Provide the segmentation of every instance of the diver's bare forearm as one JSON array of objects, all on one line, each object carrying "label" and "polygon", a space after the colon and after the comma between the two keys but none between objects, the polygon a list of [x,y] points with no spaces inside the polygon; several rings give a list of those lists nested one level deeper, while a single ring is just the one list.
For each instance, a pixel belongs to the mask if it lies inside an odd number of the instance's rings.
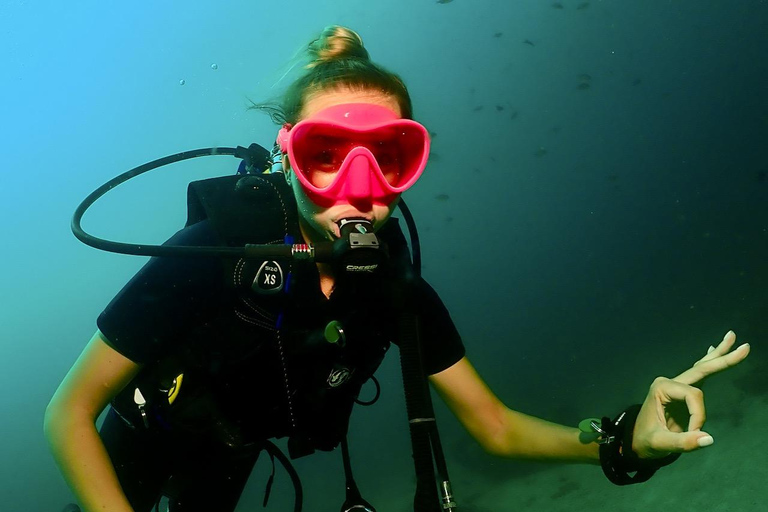
[{"label": "diver's bare forearm", "polygon": [[85,415],[49,412],[46,416],[45,425],[45,434],[54,457],[65,479],[85,512],[133,512],[118,482],[115,472],[105,448],[92,420]]}]

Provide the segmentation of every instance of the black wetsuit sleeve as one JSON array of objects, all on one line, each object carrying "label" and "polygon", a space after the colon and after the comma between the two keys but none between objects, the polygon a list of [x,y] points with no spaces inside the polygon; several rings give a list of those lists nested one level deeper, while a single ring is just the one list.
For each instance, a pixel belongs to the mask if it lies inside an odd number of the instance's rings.
[{"label": "black wetsuit sleeve", "polygon": [[434,289],[425,280],[420,279],[416,290],[417,296],[416,302],[418,309],[420,326],[422,354],[422,363],[427,374],[432,375],[448,368],[460,360],[465,354],[465,347],[453,321],[447,309]]},{"label": "black wetsuit sleeve", "polygon": [[[97,319],[97,325],[110,346],[134,362],[144,363],[158,359],[172,350],[184,337],[186,332],[205,320],[215,308],[223,286],[221,263],[216,257],[154,257],[132,278],[114,298]],[[168,240],[165,245],[210,246],[217,245],[215,235],[206,220],[181,230]]]}]

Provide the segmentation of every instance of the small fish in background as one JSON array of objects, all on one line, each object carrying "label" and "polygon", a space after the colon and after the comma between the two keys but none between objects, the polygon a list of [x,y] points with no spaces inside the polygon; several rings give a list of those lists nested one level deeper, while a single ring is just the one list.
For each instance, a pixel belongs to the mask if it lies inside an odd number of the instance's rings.
[{"label": "small fish in background", "polygon": [[586,90],[590,88],[592,79],[591,75],[584,73],[577,76],[579,83],[576,89],[582,90]]},{"label": "small fish in background", "polygon": [[548,154],[548,150],[547,149],[543,147],[539,147],[534,154],[536,157],[540,158],[545,156]]},{"label": "small fish in background", "polygon": [[483,110],[483,106],[476,106],[475,108],[474,106],[473,112],[478,112]]},{"label": "small fish in background", "polygon": [[435,138],[437,137],[437,133],[433,131],[429,131],[430,138],[434,139]]},{"label": "small fish in background", "polygon": [[450,216],[445,218],[445,222],[448,223],[452,222],[454,220],[452,216],[451,218]]},{"label": "small fish in background", "polygon": [[516,110],[511,113],[509,118],[512,120],[515,120],[519,115],[519,111]]},{"label": "small fish in background", "polygon": [[533,47],[536,45],[533,42],[528,39],[527,39],[523,41],[523,44],[526,44],[531,46]]},{"label": "small fish in background", "polygon": [[761,170],[756,173],[756,182],[761,183],[765,183],[768,179],[768,170]]},{"label": "small fish in background", "polygon": [[564,9],[564,5],[562,3],[558,2],[552,4],[552,8],[560,10]]},{"label": "small fish in background", "polygon": [[437,3],[440,4],[447,4],[452,2],[454,0],[437,0]]},{"label": "small fish in background", "polygon": [[441,158],[438,154],[434,152],[430,152],[428,159],[429,162],[437,162],[441,160]]},{"label": "small fish in background", "polygon": [[551,132],[556,134],[560,132],[561,131],[561,127],[559,126],[554,126],[551,130]]},{"label": "small fish in background", "polygon": [[503,33],[504,32],[496,32],[493,36],[494,38],[498,38],[502,37]]},{"label": "small fish in background", "polygon": [[614,183],[618,180],[619,176],[616,174],[611,174],[606,177],[606,180],[609,182]]},{"label": "small fish in background", "polygon": [[589,2],[583,2],[579,4],[578,4],[576,8],[578,10],[584,10],[588,8],[589,8],[590,4]]},{"label": "small fish in background", "polygon": [[643,79],[637,78],[633,80],[632,84],[633,86],[637,86],[641,84]]},{"label": "small fish in background", "polygon": [[501,105],[496,105],[496,110],[500,112],[501,111],[503,111],[505,107]]},{"label": "small fish in background", "polygon": [[435,199],[439,201],[446,201],[450,199],[450,196],[447,194],[442,193],[444,194],[439,194],[435,196]]}]

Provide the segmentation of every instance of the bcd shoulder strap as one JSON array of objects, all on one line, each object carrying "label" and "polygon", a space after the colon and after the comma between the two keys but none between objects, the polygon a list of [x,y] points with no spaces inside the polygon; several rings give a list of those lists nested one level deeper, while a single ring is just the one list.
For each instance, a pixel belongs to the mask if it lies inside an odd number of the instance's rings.
[{"label": "bcd shoulder strap", "polygon": [[208,218],[223,244],[230,246],[240,246],[248,243],[255,244],[284,243],[285,235],[290,234],[295,236],[298,226],[296,202],[292,192],[281,173],[253,175],[242,176],[238,175],[220,177],[191,182],[188,187],[188,210],[187,227]]}]

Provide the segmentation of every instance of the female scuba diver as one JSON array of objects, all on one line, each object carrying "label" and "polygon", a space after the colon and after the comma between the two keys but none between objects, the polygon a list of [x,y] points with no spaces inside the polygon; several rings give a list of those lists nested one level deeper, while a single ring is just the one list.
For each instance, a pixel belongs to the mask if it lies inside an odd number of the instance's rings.
[{"label": "female scuba diver", "polygon": [[[45,415],[45,434],[63,475],[85,512],[147,512],[166,494],[173,512],[233,512],[258,456],[268,439],[288,437],[291,457],[337,448],[346,434],[349,416],[362,385],[373,376],[394,336],[391,295],[385,290],[403,264],[395,261],[382,277],[366,277],[362,283],[342,279],[339,269],[325,263],[287,269],[265,261],[243,288],[244,261],[225,263],[215,258],[153,257],[117,295],[98,318],[98,329],[51,399]],[[429,132],[412,118],[411,100],[402,79],[372,62],[358,34],[344,27],[330,26],[307,47],[311,62],[286,93],[279,108],[260,106],[282,125],[277,138],[283,167],[240,194],[214,204],[214,188],[203,198],[209,213],[205,219],[189,224],[168,242],[179,246],[281,242],[289,236],[310,245],[339,238],[349,221],[362,233],[368,225],[388,243],[393,254],[406,244],[394,219],[387,222],[402,192],[415,183],[426,165],[429,149]],[[567,461],[601,465],[608,479],[619,485],[643,481],[678,455],[711,445],[714,439],[701,429],[706,417],[702,391],[694,386],[706,377],[742,362],[750,352],[747,343],[734,350],[735,334],[730,332],[692,367],[674,378],[655,378],[642,405],[631,406],[612,420],[588,422],[591,432],[551,423],[508,408],[494,395],[471,365],[449,314],[432,288],[420,278],[413,290],[419,325],[423,369],[433,387],[467,430],[488,453],[507,458]],[[275,198],[269,211],[248,198],[264,192]],[[99,431],[94,423],[108,404],[112,404]],[[282,293],[271,293],[283,281]]]}]

